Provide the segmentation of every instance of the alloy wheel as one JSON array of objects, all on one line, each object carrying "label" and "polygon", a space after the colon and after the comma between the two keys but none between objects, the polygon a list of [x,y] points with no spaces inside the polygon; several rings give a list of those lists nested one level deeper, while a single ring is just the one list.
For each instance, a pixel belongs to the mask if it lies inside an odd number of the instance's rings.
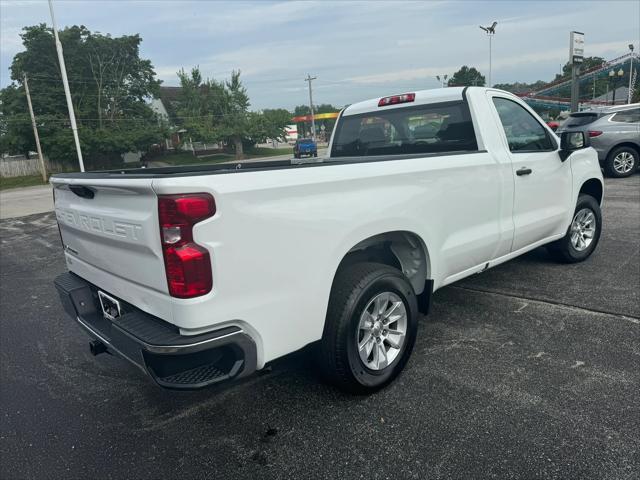
[{"label": "alloy wheel", "polygon": [[405,341],[407,330],[407,309],[404,303],[398,295],[392,292],[382,292],[370,300],[361,315],[358,326],[357,339],[357,346],[360,358],[366,367],[372,370],[379,371],[393,363],[398,356]]},{"label": "alloy wheel", "polygon": [[635,163],[635,159],[633,155],[627,151],[623,151],[614,156],[613,167],[616,172],[620,174],[626,174],[630,172],[634,167]]},{"label": "alloy wheel", "polygon": [[572,222],[570,229],[571,235],[570,234],[571,243],[574,249],[581,252],[587,249],[593,241],[596,230],[596,218],[594,213],[588,208],[583,208],[576,213]]}]

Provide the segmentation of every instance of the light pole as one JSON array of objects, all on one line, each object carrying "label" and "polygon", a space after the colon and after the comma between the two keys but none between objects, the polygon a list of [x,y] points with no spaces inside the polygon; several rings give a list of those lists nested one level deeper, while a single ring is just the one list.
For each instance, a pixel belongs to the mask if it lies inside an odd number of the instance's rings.
[{"label": "light pole", "polygon": [[624,72],[621,67],[621,69],[617,72],[614,70],[609,71],[609,79],[611,84],[611,81],[613,85],[612,90],[613,88],[612,99],[612,105],[615,105],[615,100],[617,84],[617,78],[621,78],[620,79],[624,76]]},{"label": "light pole", "polygon": [[632,55],[631,55],[630,59],[629,78],[628,98],[627,103],[630,104],[632,99],[632,93],[633,82],[632,84],[633,76],[633,59],[634,45],[629,43],[628,47]]},{"label": "light pole", "polygon": [[486,27],[482,26],[479,26],[487,35],[489,39],[489,76],[488,74],[489,79],[488,86],[491,87],[492,85],[492,38],[495,34],[495,29],[497,25],[497,21],[494,21],[491,26]]},{"label": "light pole", "polygon": [[440,75],[436,75],[436,79],[441,83],[442,88],[445,88],[447,79],[448,79],[448,75],[446,74],[445,74],[441,77]]},{"label": "light pole", "polygon": [[85,171],[76,121],[69,85],[64,58],[62,45],[59,39],[56,25],[52,0],[49,0],[49,6],[52,22],[54,36],[64,90],[66,98],[70,122],[76,148],[79,165],[81,173]]}]

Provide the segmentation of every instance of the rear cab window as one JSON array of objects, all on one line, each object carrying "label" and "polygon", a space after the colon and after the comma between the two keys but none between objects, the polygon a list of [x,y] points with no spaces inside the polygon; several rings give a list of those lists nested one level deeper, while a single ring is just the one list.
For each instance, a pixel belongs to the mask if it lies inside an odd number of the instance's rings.
[{"label": "rear cab window", "polygon": [[375,111],[359,114],[342,116],[337,126],[331,153],[332,157],[382,156],[393,155],[477,151],[478,147],[470,114],[466,103],[461,102],[447,102],[396,108],[382,107]]}]

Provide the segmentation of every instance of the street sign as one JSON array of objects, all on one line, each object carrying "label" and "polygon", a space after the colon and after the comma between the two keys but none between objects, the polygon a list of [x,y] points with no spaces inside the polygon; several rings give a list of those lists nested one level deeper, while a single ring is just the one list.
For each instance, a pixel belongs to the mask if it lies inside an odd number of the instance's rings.
[{"label": "street sign", "polygon": [[582,63],[584,55],[584,33],[580,32],[572,31],[570,34],[570,50],[569,59],[572,64]]}]

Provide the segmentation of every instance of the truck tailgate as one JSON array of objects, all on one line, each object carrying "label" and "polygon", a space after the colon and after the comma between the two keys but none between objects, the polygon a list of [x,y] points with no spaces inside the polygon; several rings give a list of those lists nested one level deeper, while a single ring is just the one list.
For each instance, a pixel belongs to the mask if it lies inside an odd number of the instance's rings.
[{"label": "truck tailgate", "polygon": [[71,179],[53,177],[55,209],[70,271],[75,271],[74,260],[81,265],[83,272],[94,272],[94,277],[106,278],[101,272],[117,278],[118,285],[98,285],[102,288],[126,292],[125,284],[132,284],[164,294],[168,292],[159,234],[157,197],[152,188],[152,179]]}]

